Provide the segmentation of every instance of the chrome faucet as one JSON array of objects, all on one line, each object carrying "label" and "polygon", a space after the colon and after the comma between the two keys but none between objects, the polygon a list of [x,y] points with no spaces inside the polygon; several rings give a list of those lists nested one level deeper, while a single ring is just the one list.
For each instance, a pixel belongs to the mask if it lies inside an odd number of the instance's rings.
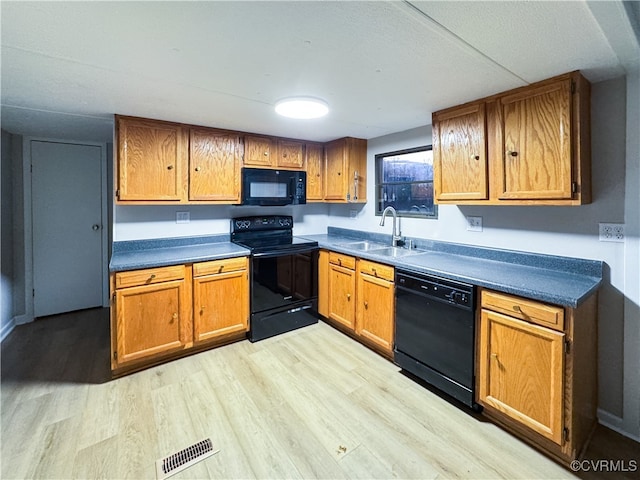
[{"label": "chrome faucet", "polygon": [[[394,207],[389,206],[384,209],[380,223],[380,226],[384,226],[384,224],[387,213],[391,212],[393,217],[392,234],[392,246],[396,247],[401,239],[400,229],[397,221],[397,212]],[[396,228],[397,222],[398,224],[398,229],[396,235]]]}]

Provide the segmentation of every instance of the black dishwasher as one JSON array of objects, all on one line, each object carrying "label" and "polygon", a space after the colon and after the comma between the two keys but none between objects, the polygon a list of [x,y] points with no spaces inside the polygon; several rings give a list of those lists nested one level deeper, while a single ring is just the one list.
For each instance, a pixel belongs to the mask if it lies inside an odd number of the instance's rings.
[{"label": "black dishwasher", "polygon": [[396,306],[395,361],[400,367],[467,405],[478,411],[479,407],[475,402],[474,368],[475,350],[475,303],[474,286],[446,279],[397,270],[396,275]]}]

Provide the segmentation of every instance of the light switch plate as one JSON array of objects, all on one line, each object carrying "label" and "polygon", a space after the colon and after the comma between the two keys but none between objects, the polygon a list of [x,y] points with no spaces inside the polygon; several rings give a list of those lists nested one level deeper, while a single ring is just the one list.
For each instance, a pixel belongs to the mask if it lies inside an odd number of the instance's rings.
[{"label": "light switch plate", "polygon": [[614,242],[623,243],[625,240],[625,224],[619,223],[599,223],[599,241],[608,242]]},{"label": "light switch plate", "polygon": [[479,232],[483,232],[482,221],[482,217],[480,216],[468,216],[466,217],[467,221],[467,231]]},{"label": "light switch plate", "polygon": [[187,212],[176,212],[176,223],[179,224],[185,224],[190,222],[190,212],[186,211]]}]

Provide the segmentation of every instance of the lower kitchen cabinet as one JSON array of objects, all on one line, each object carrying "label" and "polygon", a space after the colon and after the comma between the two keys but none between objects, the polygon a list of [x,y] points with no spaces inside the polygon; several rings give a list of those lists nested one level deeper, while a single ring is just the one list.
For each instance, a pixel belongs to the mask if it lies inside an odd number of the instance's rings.
[{"label": "lower kitchen cabinet", "polygon": [[329,252],[329,286],[328,317],[353,332],[355,328],[356,285],[355,258],[353,257],[333,252]]},{"label": "lower kitchen cabinet", "polygon": [[392,356],[393,352],[395,321],[395,301],[394,268],[388,265],[381,264],[322,249],[319,254],[318,279],[318,313],[334,325],[366,345],[387,356]]},{"label": "lower kitchen cabinet", "polygon": [[356,318],[356,334],[372,344],[377,348],[388,354],[392,354],[394,335],[395,302],[394,271],[393,267],[359,259],[357,263],[357,295]]},{"label": "lower kitchen cabinet", "polygon": [[569,462],[579,456],[596,424],[597,390],[596,309],[597,299],[595,293],[577,309],[569,309],[482,289],[481,301],[478,355],[478,401],[483,407],[486,415],[563,462]]},{"label": "lower kitchen cabinet", "polygon": [[185,349],[191,345],[192,336],[188,288],[184,266],[167,267],[116,273],[115,278],[116,289],[112,297],[115,303],[115,331],[115,339],[112,332],[112,368],[117,368]]},{"label": "lower kitchen cabinet", "polygon": [[195,344],[209,342],[248,330],[249,304],[248,261],[245,257],[193,264],[193,331]]},{"label": "lower kitchen cabinet", "polygon": [[196,350],[244,338],[248,329],[249,305],[248,257],[239,257],[224,260],[120,272],[111,274],[112,305],[111,312],[111,368],[114,375],[125,373],[167,360]]}]

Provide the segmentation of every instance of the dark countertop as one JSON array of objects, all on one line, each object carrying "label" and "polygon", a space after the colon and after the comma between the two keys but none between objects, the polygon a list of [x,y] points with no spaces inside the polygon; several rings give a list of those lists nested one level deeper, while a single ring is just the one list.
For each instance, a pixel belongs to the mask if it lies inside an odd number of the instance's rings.
[{"label": "dark countertop", "polygon": [[112,272],[181,264],[215,260],[250,255],[249,250],[229,242],[229,234],[206,236],[114,242],[112,256],[109,267]]},{"label": "dark countertop", "polygon": [[429,274],[493,289],[499,291],[567,307],[575,308],[598,289],[602,281],[603,262],[590,260],[470,246],[441,242],[416,240],[417,249],[404,256],[392,257],[376,254],[375,250],[368,251],[356,250],[344,244],[365,240],[376,242],[389,246],[391,242],[383,236],[340,229],[329,228],[329,234],[319,235],[305,235],[306,238],[318,241],[319,247],[391,265],[397,268],[416,273]]},{"label": "dark countertop", "polygon": [[[401,257],[392,257],[376,254],[375,250],[367,251],[357,250],[345,244],[364,240],[380,243],[383,247],[392,244],[388,235],[330,227],[327,234],[311,235],[298,235],[319,242],[319,247],[387,264],[411,272],[438,276],[562,306],[575,308],[598,289],[602,281],[603,262],[599,261],[488,248],[418,239],[414,239],[416,249]],[[114,242],[110,268],[112,272],[207,261],[249,255],[251,251],[230,242],[228,234],[207,236]]]}]

